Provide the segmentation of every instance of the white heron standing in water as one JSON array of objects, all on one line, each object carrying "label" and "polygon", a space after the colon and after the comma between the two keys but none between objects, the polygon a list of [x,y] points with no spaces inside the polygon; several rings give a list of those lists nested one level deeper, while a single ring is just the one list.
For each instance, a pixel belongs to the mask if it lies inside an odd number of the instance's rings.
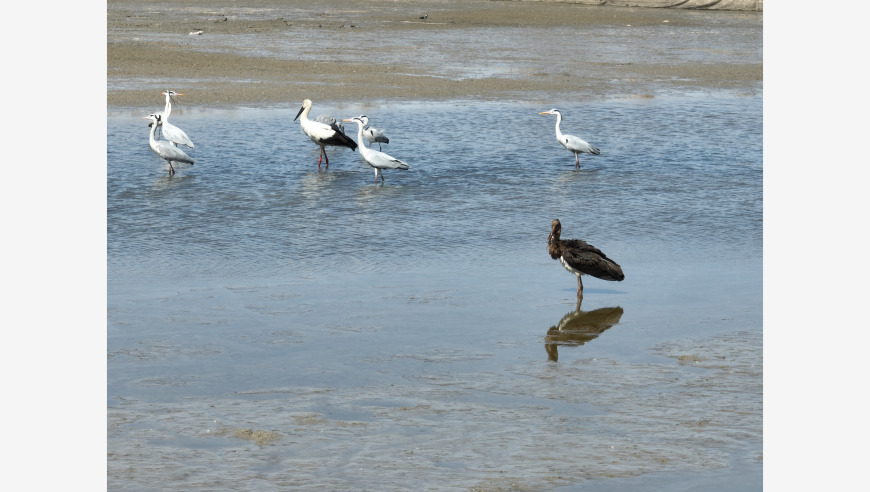
[{"label": "white heron standing in water", "polygon": [[589,153],[595,155],[600,155],[600,150],[579,137],[572,135],[565,135],[561,133],[560,126],[562,119],[561,112],[557,109],[552,109],[538,114],[545,114],[556,115],[557,117],[555,128],[557,141],[567,149],[573,153],[575,157],[575,169],[580,169],[579,154],[584,153]]},{"label": "white heron standing in water", "polygon": [[184,145],[190,148],[194,148],[194,144],[183,130],[167,121],[171,113],[171,101],[174,96],[179,96],[184,95],[170,90],[167,90],[162,93],[166,98],[165,106],[163,112],[153,113],[159,117],[160,122],[158,124],[163,137],[176,145]]},{"label": "white heron standing in water", "polygon": [[375,169],[375,185],[377,182],[379,173],[383,184],[384,182],[383,169],[393,169],[408,170],[410,165],[385,153],[367,148],[364,143],[364,134],[365,116],[361,116],[342,120],[345,122],[356,122],[358,125],[358,136],[360,152],[365,162],[370,166]]},{"label": "white heron standing in water", "polygon": [[325,151],[325,145],[350,147],[354,151],[358,145],[344,133],[343,129],[333,117],[321,115],[310,121],[308,117],[312,104],[311,100],[305,99],[302,104],[301,108],[294,119],[294,121],[301,116],[300,125],[304,134],[320,147],[320,157],[318,161],[318,168],[321,168],[321,163],[324,157],[326,158],[326,168],[328,169],[329,161]]},{"label": "white heron standing in water", "polygon": [[162,116],[157,114],[152,114],[144,118],[149,120],[150,133],[149,142],[151,149],[169,163],[169,176],[175,175],[175,170],[173,166],[173,162],[178,163],[194,164],[194,159],[187,155],[184,151],[165,140],[157,140],[155,136],[156,129],[161,123]]}]

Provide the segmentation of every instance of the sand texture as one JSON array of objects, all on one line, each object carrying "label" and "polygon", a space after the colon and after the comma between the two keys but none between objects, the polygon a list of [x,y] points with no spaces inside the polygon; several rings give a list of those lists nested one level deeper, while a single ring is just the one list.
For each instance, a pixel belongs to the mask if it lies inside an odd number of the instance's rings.
[{"label": "sand texture", "polygon": [[[172,88],[200,107],[264,107],[312,100],[415,100],[467,98],[499,100],[557,93],[570,97],[592,97],[610,94],[644,95],[663,87],[681,91],[696,88],[758,88],[762,79],[761,56],[715,60],[716,44],[728,43],[728,35],[745,37],[745,29],[755,34],[760,52],[762,14],[758,12],[703,12],[672,9],[612,7],[557,3],[487,1],[325,1],[321,2],[262,0],[245,3],[197,0],[148,3],[109,0],[107,11],[107,104],[111,107],[152,107],[163,89]],[[713,59],[643,53],[644,30],[663,25],[676,32],[697,32],[715,29],[716,37],[709,37]],[[688,37],[673,52],[696,49],[697,40]],[[614,56],[602,51],[624,46],[625,56]],[[573,42],[576,46],[562,52],[557,48],[562,43]]]}]

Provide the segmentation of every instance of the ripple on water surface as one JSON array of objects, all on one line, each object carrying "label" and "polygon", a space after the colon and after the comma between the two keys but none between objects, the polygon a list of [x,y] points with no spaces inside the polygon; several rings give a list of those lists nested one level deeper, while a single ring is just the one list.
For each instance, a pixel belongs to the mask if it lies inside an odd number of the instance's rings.
[{"label": "ripple on water surface", "polygon": [[[177,121],[196,142],[195,163],[170,179],[147,145],[148,128],[137,116],[108,118],[108,488],[168,488],[248,489],[285,488],[421,490],[425,488],[549,490],[578,484],[593,487],[657,473],[697,478],[728,469],[723,484],[742,476],[761,477],[761,295],[762,174],[761,97],[686,97],[539,105],[499,103],[385,104],[336,111],[323,103],[314,110],[345,118],[364,112],[391,137],[383,150],[411,164],[409,172],[388,171],[381,187],[356,151],[330,149],[330,170],[317,171],[318,149],[292,121],[296,108],[177,115]],[[623,283],[588,280],[582,307],[576,302],[576,281],[545,253],[551,219],[561,219],[565,237],[584,238],[620,262],[627,275]],[[602,150],[601,156],[582,156],[582,170],[554,138],[555,117],[537,114],[555,105],[565,114],[562,131],[583,137]],[[608,325],[593,327],[584,313],[600,313]],[[557,329],[573,320],[574,331]],[[661,490],[673,490],[670,477]]]},{"label": "ripple on water surface", "polygon": [[371,268],[374,259],[398,266],[472,262],[498,244],[501,250],[540,248],[553,217],[562,218],[566,236],[627,248],[642,241],[687,244],[728,255],[728,251],[761,248],[761,138],[760,98],[698,98],[666,100],[618,101],[560,107],[565,115],[562,131],[580,135],[602,149],[602,156],[582,155],[580,172],[573,172],[572,156],[554,140],[554,118],[537,114],[538,106],[501,104],[392,105],[366,109],[375,124],[388,130],[392,140],[383,150],[410,163],[410,171],[386,171],[386,186],[373,186],[373,172],[350,149],[330,149],[330,170],[317,171],[318,148],[301,133],[289,110],[199,114],[184,120],[188,133],[197,136],[196,164],[171,178],[161,175],[161,162],[147,148],[147,127],[136,119],[109,118],[108,234],[109,262],[112,274],[161,271],[159,258],[185,258],[171,267],[182,275],[194,275],[205,262],[234,275],[244,271],[272,275],[290,265],[299,273],[338,268]]}]

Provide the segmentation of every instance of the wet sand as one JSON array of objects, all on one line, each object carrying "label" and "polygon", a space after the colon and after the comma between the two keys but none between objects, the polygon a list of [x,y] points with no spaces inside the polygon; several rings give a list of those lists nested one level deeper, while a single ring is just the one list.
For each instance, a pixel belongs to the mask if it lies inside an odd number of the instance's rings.
[{"label": "wet sand", "polygon": [[[737,61],[715,62],[715,47],[710,50],[714,59],[662,56],[627,61],[595,59],[594,46],[587,52],[565,53],[564,59],[542,59],[536,69],[484,76],[467,77],[447,74],[438,63],[428,63],[420,48],[427,40],[467,33],[470,40],[491,38],[500,27],[513,33],[501,45],[529,46],[531,58],[539,47],[561,42],[565,37],[544,38],[551,32],[566,28],[580,34],[594,28],[614,28],[614,42],[650,26],[690,27],[692,32],[744,30],[755,32],[760,51],[762,13],[594,6],[543,2],[461,1],[431,2],[415,1],[317,2],[262,0],[238,5],[230,2],[187,0],[179,3],[143,4],[126,1],[107,2],[107,102],[109,107],[151,107],[162,89],[169,87],[181,91],[200,108],[265,107],[299,102],[303,97],[315,100],[414,100],[471,98],[493,100],[559,93],[566,97],[606,96],[610,94],[646,95],[655,90],[693,91],[706,89],[756,90],[762,82],[762,62],[753,54]],[[496,49],[471,54],[466,46],[443,45],[437,53],[447,60],[470,60],[480,66],[515,62]],[[421,45],[403,45],[408,35],[424,31]],[[364,42],[346,42],[349,33]],[[686,47],[671,51],[692,50],[690,38]]]}]

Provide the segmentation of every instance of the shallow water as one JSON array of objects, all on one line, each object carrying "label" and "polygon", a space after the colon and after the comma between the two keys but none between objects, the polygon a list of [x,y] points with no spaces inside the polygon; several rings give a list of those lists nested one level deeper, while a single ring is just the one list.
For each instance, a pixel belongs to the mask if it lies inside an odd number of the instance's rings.
[{"label": "shallow water", "polygon": [[[108,488],[264,490],[302,487],[335,490],[488,489],[542,490],[581,485],[587,490],[613,490],[653,483],[657,490],[687,490],[691,486],[739,490],[762,488],[762,97],[725,94],[556,103],[565,116],[561,130],[584,137],[602,150],[601,156],[581,156],[582,169],[575,172],[573,156],[555,141],[553,116],[537,114],[555,103],[383,103],[331,105],[315,101],[312,114],[328,113],[340,118],[365,114],[391,138],[382,150],[411,164],[410,171],[387,171],[382,187],[356,151],[329,148],[330,169],[317,171],[318,149],[292,120],[298,108],[200,112],[174,107],[171,121],[191,135],[196,164],[168,178],[165,165],[148,147],[145,115],[115,114],[108,117]],[[576,280],[546,254],[546,240],[553,217],[562,220],[564,237],[584,238],[621,264],[627,279],[619,283],[586,278],[583,304],[576,306]],[[578,328],[569,333],[556,327],[568,314]]]}]

